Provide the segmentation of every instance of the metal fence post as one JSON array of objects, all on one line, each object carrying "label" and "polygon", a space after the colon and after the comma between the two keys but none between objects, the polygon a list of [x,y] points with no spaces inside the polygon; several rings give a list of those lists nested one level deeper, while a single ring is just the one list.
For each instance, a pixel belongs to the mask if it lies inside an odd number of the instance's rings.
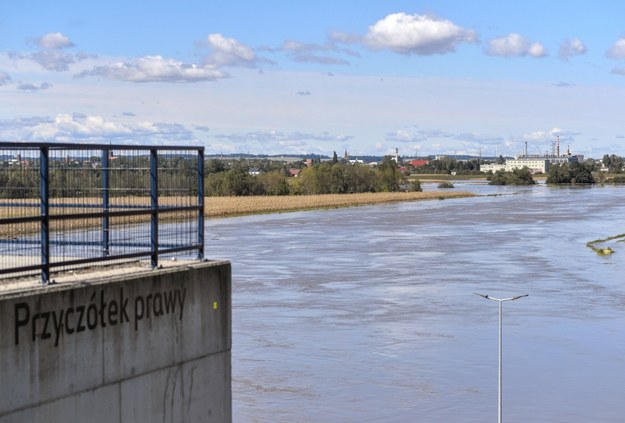
[{"label": "metal fence post", "polygon": [[49,215],[49,152],[48,147],[40,147],[40,204],[41,226],[41,279],[43,284],[47,284],[50,280],[50,240],[49,236],[50,230],[49,224],[50,220]]},{"label": "metal fence post", "polygon": [[198,229],[197,239],[198,245],[198,259],[202,260],[204,257],[204,230],[205,232],[204,223],[204,149],[199,149],[197,158],[198,162],[197,168],[198,170],[198,204],[199,208],[198,213],[198,223],[197,221]]},{"label": "metal fence post", "polygon": [[101,239],[102,247],[102,256],[105,257],[109,255],[110,239],[110,219],[109,215],[110,201],[110,171],[109,166],[110,162],[109,157],[111,151],[107,149],[103,149],[101,154],[102,176],[102,207],[104,215],[102,218],[102,235]]},{"label": "metal fence post", "polygon": [[152,268],[156,268],[158,265],[158,193],[158,153],[156,149],[150,149],[150,187],[151,209],[151,264]]},{"label": "metal fence post", "polygon": [[[8,232],[24,230],[25,236],[1,238],[0,245],[7,253],[0,258],[0,275],[40,275],[41,284],[52,283],[52,272],[70,270],[89,263],[121,261],[150,258],[152,267],[159,267],[159,256],[188,252],[202,261],[206,253],[205,202],[205,149],[197,146],[140,146],[83,144],[0,142],[0,149],[3,153],[2,179],[16,174],[15,183],[0,187],[4,196],[17,201],[3,201],[0,207],[20,207],[24,213],[6,213],[0,216],[0,226]],[[160,165],[166,169],[164,174],[158,175]],[[190,163],[194,158],[198,160],[195,167]],[[158,154],[165,154],[161,161]]]}]

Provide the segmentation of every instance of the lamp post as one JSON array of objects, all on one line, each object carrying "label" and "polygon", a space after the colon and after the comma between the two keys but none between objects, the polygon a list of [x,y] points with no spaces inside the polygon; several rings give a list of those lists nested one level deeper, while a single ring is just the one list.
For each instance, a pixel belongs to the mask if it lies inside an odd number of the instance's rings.
[{"label": "lamp post", "polygon": [[505,298],[496,298],[491,296],[478,293],[474,294],[480,296],[486,299],[498,302],[499,308],[499,331],[498,348],[499,352],[498,367],[498,423],[502,423],[502,303],[506,301],[513,301],[528,296],[528,294]]}]

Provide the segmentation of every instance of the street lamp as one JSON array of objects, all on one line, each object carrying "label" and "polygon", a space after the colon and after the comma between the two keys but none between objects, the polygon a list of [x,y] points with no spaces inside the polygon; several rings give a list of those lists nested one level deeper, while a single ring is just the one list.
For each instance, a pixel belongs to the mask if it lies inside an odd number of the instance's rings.
[{"label": "street lamp", "polygon": [[496,298],[491,296],[478,293],[473,293],[486,299],[498,302],[499,306],[499,338],[498,347],[499,351],[498,376],[498,423],[502,423],[502,303],[506,301],[513,301],[528,296],[529,294],[520,295],[512,297],[506,298]]}]

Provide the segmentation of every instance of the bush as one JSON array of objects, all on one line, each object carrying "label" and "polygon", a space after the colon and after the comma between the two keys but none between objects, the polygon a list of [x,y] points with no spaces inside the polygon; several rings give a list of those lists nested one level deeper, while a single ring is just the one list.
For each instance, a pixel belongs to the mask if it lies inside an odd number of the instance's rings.
[{"label": "bush", "polygon": [[443,189],[447,189],[454,188],[454,184],[448,181],[443,181],[438,184],[438,188]]},{"label": "bush", "polygon": [[515,169],[511,172],[507,172],[499,170],[495,172],[490,178],[489,185],[531,185],[535,184],[530,170],[526,167],[520,169]]},{"label": "bush", "polygon": [[582,163],[574,162],[569,164],[552,165],[549,171],[549,175],[546,181],[547,184],[595,184],[595,179],[591,171],[587,165]]}]

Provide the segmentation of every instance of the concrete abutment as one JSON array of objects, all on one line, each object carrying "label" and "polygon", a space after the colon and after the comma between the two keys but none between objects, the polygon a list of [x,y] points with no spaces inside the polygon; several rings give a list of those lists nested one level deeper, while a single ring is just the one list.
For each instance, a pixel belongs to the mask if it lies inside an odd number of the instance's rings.
[{"label": "concrete abutment", "polygon": [[155,270],[143,269],[110,275],[105,271],[98,271],[97,275],[86,272],[52,286],[0,291],[0,382],[0,422],[141,422],[229,422],[232,418],[231,369],[231,269],[229,261],[179,263],[175,266]]}]

